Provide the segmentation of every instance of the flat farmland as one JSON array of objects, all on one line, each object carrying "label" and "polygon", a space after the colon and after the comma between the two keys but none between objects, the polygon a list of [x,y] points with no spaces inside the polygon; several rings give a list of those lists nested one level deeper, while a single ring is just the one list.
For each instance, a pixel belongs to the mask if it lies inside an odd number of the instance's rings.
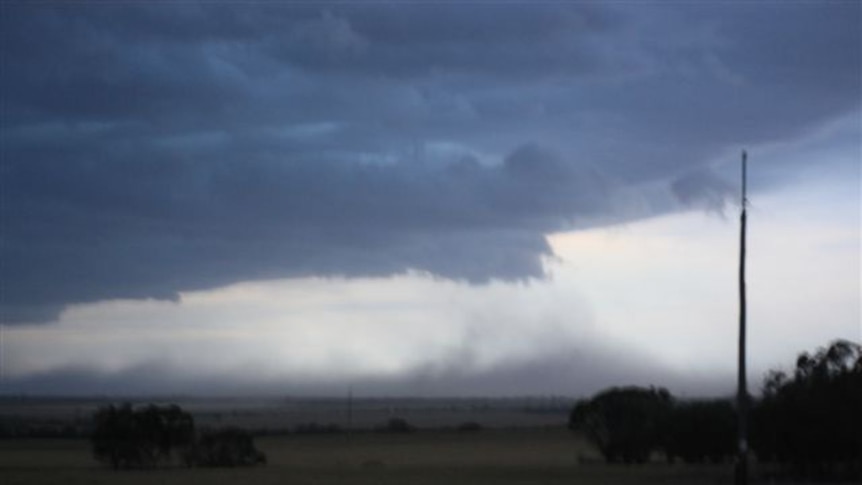
[{"label": "flat farmland", "polygon": [[[659,459],[646,465],[606,465],[598,459],[598,452],[583,439],[564,428],[571,401],[556,399],[376,399],[354,400],[349,410],[345,399],[220,400],[204,399],[179,402],[193,413],[197,424],[203,427],[242,426],[265,434],[256,438],[256,446],[268,456],[268,465],[254,468],[213,469],[166,466],[149,470],[113,471],[102,466],[92,458],[88,441],[79,437],[88,434],[91,412],[110,401],[108,400],[0,399],[0,423],[8,431],[45,427],[50,431],[71,426],[79,438],[59,439],[23,438],[21,434],[6,434],[7,439],[0,439],[0,485],[35,484],[207,484],[392,485],[527,484],[732,484],[732,465],[668,465]],[[286,432],[308,423],[333,424],[351,433],[311,434]],[[396,416],[419,428],[414,433],[387,433],[372,431]],[[480,423],[481,431],[456,431],[460,424]],[[754,480],[750,483],[779,483],[772,480]],[[138,405],[161,400],[136,400]]]},{"label": "flat farmland", "polygon": [[61,483],[66,484],[304,484],[313,485],[336,484],[446,484],[635,484],[644,483],[667,484],[720,484],[733,482],[729,465],[692,467],[657,463],[641,466],[610,466],[590,461],[595,452],[581,440],[564,429],[510,429],[463,433],[448,431],[423,431],[407,434],[362,433],[331,435],[293,435],[257,438],[257,446],[268,455],[269,464],[265,467],[226,469],[189,469],[177,466],[149,470],[115,471],[101,467],[91,457],[87,440],[7,440],[0,443],[0,476],[4,485]]}]

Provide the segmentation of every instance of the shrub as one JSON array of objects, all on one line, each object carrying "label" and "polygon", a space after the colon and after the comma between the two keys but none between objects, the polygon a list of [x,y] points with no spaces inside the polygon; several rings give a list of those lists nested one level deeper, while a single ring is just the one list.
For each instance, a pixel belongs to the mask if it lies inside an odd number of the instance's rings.
[{"label": "shrub", "polygon": [[197,441],[185,452],[184,459],[187,466],[222,467],[252,466],[267,463],[266,455],[257,449],[254,444],[252,435],[247,431],[236,428],[227,428],[220,430],[203,432]]},{"label": "shrub", "polygon": [[617,461],[642,463],[648,460],[652,451],[661,447],[663,439],[662,433],[671,408],[672,399],[668,391],[663,389],[629,387],[608,389],[587,400],[580,400],[570,412],[569,426],[572,430],[581,431],[599,450],[607,462],[612,463]]},{"label": "shrub", "polygon": [[382,426],[377,428],[378,431],[392,433],[410,433],[415,431],[415,427],[411,425],[405,420],[401,418],[390,418],[386,424]]}]

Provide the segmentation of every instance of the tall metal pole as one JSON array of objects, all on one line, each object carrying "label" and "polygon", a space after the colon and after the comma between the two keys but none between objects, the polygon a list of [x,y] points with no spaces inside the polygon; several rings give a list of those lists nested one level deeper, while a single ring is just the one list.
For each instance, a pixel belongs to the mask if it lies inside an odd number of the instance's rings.
[{"label": "tall metal pole", "polygon": [[353,396],[352,385],[350,385],[348,389],[347,406],[347,425],[346,430],[348,441],[351,440],[353,424]]},{"label": "tall metal pole", "polygon": [[746,216],[747,202],[746,185],[746,174],[747,154],[743,149],[742,158],[741,215],[739,279],[739,331],[738,354],[738,379],[737,400],[738,422],[738,454],[736,468],[736,485],[748,485],[748,404],[746,361],[746,296],[745,273],[746,239]]}]

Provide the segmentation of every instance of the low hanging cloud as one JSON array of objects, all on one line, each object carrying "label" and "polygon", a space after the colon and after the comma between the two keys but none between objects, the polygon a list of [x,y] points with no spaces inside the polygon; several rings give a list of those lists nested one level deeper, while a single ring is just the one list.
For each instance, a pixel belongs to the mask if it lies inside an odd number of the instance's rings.
[{"label": "low hanging cloud", "polygon": [[732,190],[710,166],[741,143],[777,143],[859,109],[859,4],[797,5],[776,9],[750,5],[652,11],[589,4],[505,5],[261,5],[253,8],[191,3],[173,5],[24,3],[5,6],[2,18],[3,68],[2,208],[2,319],[8,323],[52,321],[69,304],[115,299],[177,299],[180,291],[220,287],[241,281],[310,276],[390,276],[412,270],[471,283],[544,277],[542,260],[552,255],[545,234],[696,207],[717,208]]},{"label": "low hanging cloud", "polygon": [[[183,294],[183,306],[153,301],[124,301],[72,306],[56,326],[16,326],[5,331],[9,346],[3,384],[6,393],[139,395],[144,394],[272,394],[339,395],[350,386],[367,395],[416,395],[425,396],[590,393],[613,381],[653,385],[661,375],[662,383],[690,391],[723,392],[729,379],[719,370],[705,379],[685,374],[626,342],[606,340],[576,289],[544,282],[524,287],[500,283],[471,287],[410,275],[392,283],[380,280],[324,280],[317,278],[241,284],[215,290]],[[63,338],[64,345],[56,347],[56,338]]]},{"label": "low hanging cloud", "polygon": [[672,181],[670,186],[673,194],[677,197],[679,201],[688,206],[700,207],[705,210],[721,213],[729,199],[736,190],[733,186],[710,170],[700,170],[685,174]]},{"label": "low hanging cloud", "polygon": [[[346,379],[342,376],[311,380],[293,376],[289,378],[262,377],[251,372],[217,373],[190,376],[177,372],[176,368],[155,362],[114,372],[82,367],[69,367],[23,377],[6,378],[3,383],[7,391],[24,395],[60,396],[77,395],[139,396],[148,395],[202,395],[206,396],[273,395],[340,396],[349,388],[365,396],[417,396],[421,397],[554,395],[587,396],[607,387],[609,383],[624,382],[628,385],[654,386],[659,385],[690,396],[726,396],[732,393],[732,376],[728,373],[713,373],[707,376],[689,375],[670,369],[632,351],[623,360],[607,349],[582,347],[532,360],[513,362],[475,373],[467,373],[454,369],[447,373],[428,374],[422,368],[391,376],[380,375]],[[661,376],[662,382],[656,382],[657,376]]]},{"label": "low hanging cloud", "polygon": [[428,166],[327,163],[259,163],[211,162],[203,168],[181,160],[102,162],[68,160],[63,165],[47,160],[14,167],[9,191],[18,210],[6,218],[6,228],[16,237],[3,248],[9,257],[4,271],[18,283],[6,291],[7,303],[20,303],[23,310],[7,309],[8,319],[26,318],[28,309],[58,310],[50,304],[129,298],[176,299],[179,291],[223,286],[237,281],[307,276],[384,276],[419,269],[441,277],[478,283],[494,278],[509,280],[542,277],[542,259],[552,254],[543,234],[572,225],[575,213],[585,216],[608,214],[609,188],[595,173],[576,169],[533,144],[518,148],[501,166],[484,167],[471,160],[435,167]]}]

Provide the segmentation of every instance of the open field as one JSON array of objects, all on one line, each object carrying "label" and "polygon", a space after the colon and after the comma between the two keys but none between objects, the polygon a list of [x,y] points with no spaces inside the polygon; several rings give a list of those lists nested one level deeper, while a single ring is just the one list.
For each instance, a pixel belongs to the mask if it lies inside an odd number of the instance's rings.
[{"label": "open field", "polygon": [[432,484],[641,484],[713,484],[732,483],[730,466],[673,466],[657,463],[645,466],[609,466],[599,463],[581,463],[579,455],[591,456],[592,452],[586,444],[562,428],[538,430],[490,430],[474,433],[461,433],[450,431],[429,431],[407,434],[356,433],[351,435],[296,435],[259,438],[256,444],[270,459],[266,467],[239,469],[188,469],[180,467],[116,472],[99,466],[90,456],[88,444],[85,440],[9,440],[0,442],[0,476],[4,485],[62,483],[67,484],[275,484]]},{"label": "open field", "polygon": [[[0,484],[5,485],[28,484],[226,484],[306,484],[310,485],[371,484],[379,485],[466,484],[732,484],[732,464],[695,466],[669,465],[659,461],[646,465],[604,465],[593,448],[564,428],[569,402],[545,398],[541,399],[371,399],[354,401],[348,421],[344,399],[261,400],[198,400],[181,403],[195,415],[195,421],[204,426],[238,426],[276,433],[256,438],[257,447],[268,455],[267,467],[237,469],[187,469],[176,465],[152,470],[115,471],[102,467],[92,458],[87,439],[24,439],[24,435],[0,440]],[[0,399],[0,424],[34,426],[64,427],[72,425],[80,437],[88,431],[92,411],[109,401],[38,399]],[[283,433],[296,425],[309,423],[332,424],[355,430],[350,433],[316,434]],[[419,432],[400,434],[368,431],[397,415],[419,428]],[[460,422],[479,422],[484,430],[471,432],[454,431]],[[777,483],[756,480],[751,483]]]}]

